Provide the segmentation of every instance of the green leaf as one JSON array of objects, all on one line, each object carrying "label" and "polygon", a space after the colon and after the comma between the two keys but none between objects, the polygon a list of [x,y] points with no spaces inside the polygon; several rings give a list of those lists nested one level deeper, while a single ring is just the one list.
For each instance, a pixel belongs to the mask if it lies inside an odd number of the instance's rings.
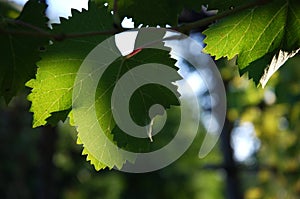
[{"label": "green leaf", "polygon": [[[93,36],[80,38],[66,39],[61,42],[55,42],[51,45],[48,46],[45,52],[41,54],[42,60],[37,63],[38,67],[36,78],[29,81],[26,85],[32,88],[31,94],[27,97],[32,103],[30,110],[34,113],[33,117],[33,127],[44,125],[48,123],[52,125],[59,120],[64,120],[69,113],[70,119],[70,125],[74,124],[72,120],[72,115],[70,111],[72,107],[72,93],[77,72],[81,64],[90,51],[109,36],[99,35],[97,36]],[[89,3],[89,11],[83,10],[81,14],[78,10],[72,10],[72,16],[69,20],[61,18],[61,24],[53,24],[53,33],[58,34],[63,33],[67,34],[74,33],[82,33],[112,29],[113,25],[112,18],[105,8],[98,8],[95,4]],[[105,167],[102,163],[93,158],[93,155],[89,154],[88,150],[84,148],[82,154],[87,155],[87,159],[98,169]],[[81,143],[80,137],[76,143]]]},{"label": "green leaf", "polygon": [[0,57],[1,61],[0,72],[0,96],[3,96],[7,104],[24,86],[25,82],[34,77],[36,69],[35,63],[39,60],[39,51],[41,47],[47,44],[48,40],[47,38],[37,37],[30,35],[14,34],[17,32],[27,31],[34,32],[32,28],[28,27],[23,24],[29,24],[45,31],[47,30],[47,18],[44,16],[45,8],[44,4],[37,3],[37,1],[31,0],[25,5],[23,10],[18,18],[14,20],[12,19],[3,19],[0,23]]},{"label": "green leaf", "polygon": [[264,72],[264,74],[261,78],[260,81],[261,86],[262,84],[262,88],[264,88],[266,84],[274,73],[289,59],[293,57],[299,52],[300,48],[299,49],[290,53],[280,50],[272,59],[272,60],[268,67]]},{"label": "green leaf", "polygon": [[[105,35],[97,35],[99,36],[94,36],[79,38],[67,39],[61,42],[55,42],[47,47],[45,52],[41,54],[42,60],[37,63],[38,67],[36,78],[29,81],[26,85],[32,88],[31,94],[27,97],[32,103],[30,110],[34,113],[33,118],[33,127],[41,126],[47,124],[46,119],[50,117],[51,113],[68,110],[72,107],[72,92],[73,86],[77,72],[82,62],[87,55],[95,46],[108,37]],[[61,17],[61,24],[53,25],[53,29],[52,33],[58,34],[63,33],[79,33],[108,30],[113,28],[112,18],[105,8],[97,8],[95,4],[89,4],[89,11],[83,10],[81,14],[78,10],[72,10],[72,17],[68,20]],[[58,118],[51,119],[57,121],[64,118],[64,115],[58,114],[54,115]]]},{"label": "green leaf", "polygon": [[59,123],[58,122],[62,121],[64,122],[68,116],[71,110],[72,109],[69,109],[65,110],[56,112],[52,112],[51,115],[52,116],[46,119],[47,124],[52,125],[50,126],[55,126]]},{"label": "green leaf", "polygon": [[290,51],[295,50],[300,46],[299,39],[300,39],[299,28],[299,11],[300,5],[299,1],[283,1],[276,1],[263,6],[258,6],[227,17],[219,21],[204,32],[207,38],[203,41],[207,44],[203,52],[209,53],[217,59],[224,57],[231,59],[237,55],[237,63],[240,69],[244,69],[246,67],[252,62],[260,58],[269,53],[278,51],[281,49],[286,49]]},{"label": "green leaf", "polygon": [[[130,111],[132,119],[139,125],[144,126],[150,124],[151,120],[148,115],[148,111],[152,105],[158,104],[162,105],[165,109],[168,117],[164,125],[164,128],[159,131],[159,133],[151,137],[144,138],[140,138],[134,137],[124,132],[117,126],[115,126],[112,132],[114,136],[113,139],[117,142],[118,146],[132,152],[143,153],[154,151],[159,149],[169,143],[175,135],[173,134],[177,132],[178,124],[180,124],[180,110],[178,113],[174,107],[174,105],[180,105],[176,96],[169,90],[163,86],[150,84],[140,87],[133,95],[130,101]],[[176,87],[174,86],[173,90],[176,90]],[[152,122],[157,122],[157,119]]]},{"label": "green leaf", "polygon": [[264,88],[268,81],[271,77],[286,61],[294,56],[299,52],[300,48],[299,49],[299,50],[288,53],[280,50],[279,52],[272,52],[267,54],[263,57],[250,63],[246,68],[240,70],[240,74],[242,75],[248,71],[248,75],[249,79],[253,79],[253,80],[257,86],[260,85]]},{"label": "green leaf", "polygon": [[286,51],[290,52],[296,50],[300,47],[300,2],[295,0],[291,0],[293,1],[287,1],[286,3],[287,9],[286,7],[287,15],[286,20],[285,35],[284,39],[283,50]]},{"label": "green leaf", "polygon": [[[84,145],[84,154],[88,154],[88,158],[95,166],[96,170],[107,167],[111,168],[115,166],[120,169],[126,161],[134,162],[135,154],[120,149],[119,146],[126,150],[139,151],[148,147],[150,142],[149,138],[145,139],[135,139],[124,132],[118,127],[111,107],[115,107],[112,103],[112,95],[118,81],[126,74],[130,74],[130,79],[134,82],[141,77],[131,71],[142,64],[152,63],[151,64],[159,63],[170,67],[176,69],[174,60],[170,59],[169,51],[154,49],[144,49],[140,52],[132,56],[123,57],[114,44],[109,42],[111,46],[105,47],[111,50],[107,53],[119,55],[119,58],[112,63],[109,63],[105,60],[97,64],[90,69],[79,71],[81,75],[78,81],[81,84],[76,87],[75,99],[72,112],[72,119],[77,127],[79,141]],[[178,105],[177,96],[156,84],[149,84],[137,89],[130,99],[131,100],[129,108],[133,121],[142,126],[149,124],[150,120],[148,113],[149,108],[158,102],[168,109],[172,105]],[[93,85],[92,81],[96,81],[100,74],[101,78],[97,85],[96,94],[92,93]],[[173,91],[178,89],[171,83],[181,78],[176,71],[176,76],[172,81],[168,82]],[[158,67],[151,72],[158,75],[161,73],[161,69]],[[122,90],[123,93],[118,93],[123,96],[122,101],[126,99],[126,92]],[[107,67],[102,74],[99,69]],[[125,82],[129,85],[131,83]],[[127,86],[122,84],[125,88]],[[122,117],[121,120],[126,119]]]},{"label": "green leaf", "polygon": [[261,58],[258,59],[253,62],[251,62],[248,66],[244,68],[239,70],[241,76],[242,75],[248,72],[248,78],[253,80],[257,86],[259,85],[261,77],[263,76],[265,69],[270,62],[271,62],[274,52],[267,54]]},{"label": "green leaf", "polygon": [[[95,99],[94,106],[97,114],[96,123],[91,120],[92,116],[90,109],[86,106],[74,105],[72,101],[73,92],[77,85],[75,79],[79,73],[85,75],[79,71],[82,62],[92,50],[110,36],[97,36],[66,39],[61,42],[55,42],[47,47],[44,53],[41,53],[41,61],[37,62],[38,68],[36,78],[29,81],[26,85],[32,88],[32,91],[28,98],[32,103],[31,110],[34,114],[34,118],[33,125],[34,127],[56,122],[61,119],[65,119],[67,113],[70,118],[70,124],[77,127],[78,135],[78,143],[82,144],[84,148],[82,154],[87,155],[87,159],[94,165],[97,171],[106,167],[111,168],[115,166],[121,168],[125,161],[134,161],[134,155],[120,152],[118,145],[119,140],[118,135],[112,133],[117,127],[112,115],[111,104],[111,96],[115,84],[120,77],[129,70],[139,65],[147,63],[159,63],[167,65],[172,68],[178,70],[175,66],[175,61],[171,59],[168,51],[151,49],[143,49],[138,53],[123,57],[117,49],[115,45],[105,48],[108,54],[115,54],[119,56],[109,67],[98,83],[96,97],[92,94],[90,89],[83,89],[79,92],[85,92],[84,98],[91,99]],[[67,35],[74,32],[79,33],[108,30],[113,28],[112,17],[108,11],[102,8],[98,9],[94,4],[90,4],[88,11],[80,12],[73,10],[72,16],[69,20],[61,19],[61,25],[53,25],[53,34],[58,34],[63,33]],[[167,108],[173,105],[178,105],[177,97],[165,91],[159,85],[151,85],[152,92],[146,93],[143,87],[138,93],[134,95],[134,103],[142,110],[137,110],[135,106],[132,107],[134,119],[138,123],[140,118],[145,123],[149,122],[148,112],[145,113],[146,109],[154,103],[160,103]],[[163,90],[154,98],[158,97],[159,100],[153,100],[147,95],[154,93],[156,94],[157,89]],[[86,74],[85,79],[97,78],[97,71],[94,71],[91,77]],[[97,129],[98,124],[106,131],[102,134]],[[170,80],[169,85],[175,89],[177,89]],[[144,38],[138,37],[137,40],[143,42]],[[161,69],[158,67],[156,73],[159,74]],[[177,74],[175,81],[181,77]],[[160,39],[165,35],[160,35]],[[118,133],[123,134],[120,130]],[[101,60],[106,64],[105,60]],[[150,142],[148,138],[146,142]]]},{"label": "green leaf", "polygon": [[[163,50],[145,49],[130,59],[122,60],[122,58],[113,63],[103,75],[106,78],[99,80],[103,82],[98,85],[96,96],[100,96],[99,103],[96,104],[97,114],[101,124],[107,124],[102,126],[103,130],[107,128],[111,129],[114,136],[113,139],[117,143],[119,147],[125,147],[126,150],[137,152],[146,151],[150,149],[149,146],[153,148],[157,147],[158,142],[151,143],[149,137],[143,138],[137,138],[127,134],[128,133],[122,131],[115,123],[113,119],[110,107],[111,107],[111,96],[113,91],[113,87],[107,88],[108,86],[114,85],[116,80],[110,77],[119,75],[120,77],[128,71],[138,66],[142,63],[159,63],[168,66],[177,70],[175,66],[175,60],[171,59],[168,52]],[[134,92],[130,99],[129,109],[132,120],[137,124],[141,126],[145,126],[149,124],[151,120],[148,112],[151,106],[158,104],[162,105],[165,109],[169,109],[171,105],[179,105],[178,96],[176,96],[166,87],[156,84],[148,84],[143,86],[142,86]],[[177,87],[169,82],[169,86],[173,91],[177,91]],[[177,77],[174,81],[182,79],[178,74]],[[158,75],[161,69],[157,68],[157,73]],[[105,89],[105,94],[102,93]],[[167,132],[164,135],[171,133]]]}]

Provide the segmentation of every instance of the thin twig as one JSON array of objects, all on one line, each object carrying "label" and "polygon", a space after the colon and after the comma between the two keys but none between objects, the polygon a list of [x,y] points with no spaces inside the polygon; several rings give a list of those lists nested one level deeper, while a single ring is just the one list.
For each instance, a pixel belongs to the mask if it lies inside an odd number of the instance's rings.
[{"label": "thin twig", "polygon": [[104,31],[85,32],[81,33],[71,33],[67,34],[63,33],[59,34],[53,34],[46,32],[24,31],[6,30],[0,28],[0,34],[19,35],[29,36],[36,37],[43,37],[51,39],[58,41],[62,41],[66,39],[75,38],[87,37],[91,36],[104,35],[113,35],[117,33],[119,33],[119,31],[115,29]]},{"label": "thin twig", "polygon": [[10,24],[23,26],[24,27],[29,28],[38,32],[49,33],[43,29],[33,25],[20,20],[16,20],[12,19],[4,18],[4,21]]},{"label": "thin twig", "polygon": [[87,32],[79,33],[71,33],[67,34],[63,33],[59,34],[54,34],[47,31],[43,29],[33,25],[20,20],[5,19],[4,18],[5,22],[15,25],[19,25],[33,30],[35,31],[18,31],[6,30],[0,29],[0,33],[4,34],[2,33],[17,35],[23,35],[41,37],[46,37],[59,41],[61,41],[65,39],[72,38],[84,37],[102,35],[112,35],[120,32],[115,29],[102,31]]},{"label": "thin twig", "polygon": [[217,20],[224,18],[228,16],[244,10],[256,7],[257,6],[265,4],[269,2],[269,0],[259,0],[252,2],[235,8],[210,17],[205,18],[194,22],[183,24],[185,25],[178,26],[170,29],[172,29],[182,33],[187,33],[192,30],[196,28],[206,26],[216,21]]},{"label": "thin twig", "polygon": [[39,37],[49,38],[53,38],[53,34],[45,32],[46,33],[39,32],[27,31],[23,31],[9,30],[1,29],[0,27],[0,34],[11,35],[22,35],[26,36]]},{"label": "thin twig", "polygon": [[[58,41],[62,41],[69,38],[75,38],[92,36],[103,35],[113,35],[130,29],[125,29],[121,27],[120,20],[118,12],[117,0],[114,0],[114,16],[115,22],[118,27],[115,27],[114,29],[102,31],[87,32],[77,33],[65,33],[57,34],[52,33],[28,23],[24,22],[20,20],[4,19],[9,23],[18,25],[32,29],[33,31],[25,31],[9,30],[5,30],[0,28],[0,34],[21,35],[39,37],[45,37],[51,39],[57,40]],[[225,11],[219,14],[203,19],[193,22],[184,24],[184,25],[168,28],[171,30],[175,30],[182,33],[188,33],[189,31],[199,27],[205,26],[225,17],[236,13],[241,11],[265,4],[269,2],[269,0],[257,0],[257,1],[238,7],[231,10]]]},{"label": "thin twig", "polygon": [[0,33],[4,34],[19,35],[33,36],[40,37],[51,37],[52,35],[51,33],[47,31],[32,24],[30,24],[26,22],[20,20],[16,20],[12,19],[4,18],[3,21],[8,24],[21,26],[28,29],[30,29],[33,31],[29,31],[21,30],[23,31],[13,30],[8,30],[0,29]]}]

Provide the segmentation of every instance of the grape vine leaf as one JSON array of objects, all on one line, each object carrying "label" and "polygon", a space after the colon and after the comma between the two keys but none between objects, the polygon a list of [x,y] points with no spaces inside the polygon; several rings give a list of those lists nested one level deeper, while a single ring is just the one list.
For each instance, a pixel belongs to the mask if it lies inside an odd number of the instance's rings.
[{"label": "grape vine leaf", "polygon": [[[76,75],[79,68],[84,59],[93,48],[108,37],[107,35],[90,36],[90,37],[66,39],[61,42],[53,41],[55,42],[46,48],[45,52],[41,53],[41,61],[37,62],[38,68],[36,78],[27,82],[25,85],[33,89],[27,98],[32,102],[30,110],[34,113],[33,118],[33,127],[44,125],[48,123],[52,125],[59,120],[64,120],[67,115],[69,115],[71,125],[75,125],[72,119],[72,92]],[[56,34],[65,33],[81,33],[95,31],[100,31],[112,29],[113,25],[113,21],[111,16],[103,6],[99,8],[94,4],[89,2],[89,9],[81,12],[72,9],[72,16],[68,19],[60,18],[61,24],[52,24],[53,29],[52,32]],[[90,160],[97,170],[106,166],[104,165],[93,157],[86,148],[83,148],[82,154],[87,155],[87,159],[89,162]],[[82,143],[79,137],[76,143],[81,144]]]},{"label": "grape vine leaf", "polygon": [[[30,35],[17,35],[12,33],[19,31],[35,31],[31,28],[23,24],[30,24],[47,32],[47,22],[48,20],[44,14],[46,6],[34,0],[30,0],[25,5],[19,17],[15,19],[11,19],[3,18],[2,22],[0,22],[0,57],[1,61],[0,74],[0,96],[3,96],[7,104],[24,86],[25,82],[34,77],[36,69],[35,63],[39,60],[39,49],[48,43],[48,39],[46,38],[37,37]],[[11,31],[9,33],[4,31]]]},{"label": "grape vine leaf", "polygon": [[[140,153],[144,153],[154,151],[159,149],[167,144],[174,138],[175,134],[178,130],[178,125],[180,122],[180,113],[176,112],[176,106],[180,105],[177,99],[169,90],[162,86],[158,85],[147,85],[140,88],[133,94],[130,104],[131,115],[134,122],[142,126],[147,125],[151,123],[154,125],[158,118],[151,120],[148,115],[148,111],[152,105],[158,104],[163,105],[167,115],[168,116],[165,123],[163,128],[158,132],[160,133],[154,135],[150,132],[149,136],[145,138],[139,138],[135,137],[123,132],[118,126],[115,126],[112,132],[114,140],[118,145],[120,147],[133,152]],[[172,90],[176,90],[175,85]],[[157,115],[162,116],[162,113]]]},{"label": "grape vine leaf", "polygon": [[[231,59],[237,55],[237,64],[241,70],[245,69],[249,64],[261,58],[265,55],[273,52],[275,53],[282,49],[290,52],[299,48],[300,44],[300,19],[299,21],[300,15],[299,11],[300,5],[299,1],[294,0],[290,1],[280,0],[282,1],[274,1],[265,5],[255,7],[225,18],[210,26],[204,33],[206,37],[204,41],[207,45],[203,51],[212,55],[217,59],[224,57]],[[272,54],[273,58],[276,54]],[[264,68],[268,66],[265,64]]]},{"label": "grape vine leaf", "polygon": [[[83,144],[85,152],[94,164],[96,163],[95,168],[97,170],[107,167],[111,168],[115,166],[120,169],[126,161],[133,162],[135,154],[127,151],[128,147],[120,149],[119,141],[123,142],[122,137],[127,134],[119,129],[115,120],[115,116],[111,107],[115,107],[112,103],[112,94],[119,79],[126,74],[130,74],[130,79],[135,82],[140,77],[131,71],[142,64],[150,63],[153,64],[158,63],[162,63],[177,71],[177,67],[173,66],[175,62],[171,59],[168,51],[155,49],[143,49],[142,51],[130,58],[121,56],[111,64],[104,60],[99,61],[98,65],[84,73],[80,71],[80,74],[86,74],[79,78],[80,85],[75,89],[78,89],[79,95],[75,94],[76,98],[72,112],[72,119],[77,127],[79,140]],[[161,102],[164,107],[168,108],[172,105],[179,105],[177,97],[164,91],[159,93],[160,86],[155,84],[149,84],[146,92],[143,88],[138,88],[135,95],[131,97],[135,99],[131,104],[134,103],[133,110],[130,111],[134,122],[143,126],[149,123],[148,108],[155,103]],[[149,138],[140,142],[139,139],[135,140],[130,140],[133,151],[139,151],[141,147],[146,148],[145,143],[150,142]],[[109,65],[102,75],[97,86],[96,94],[94,96],[91,92],[93,83],[89,81],[95,81],[99,74],[99,68],[106,67],[107,63]],[[169,82],[170,86],[173,86],[176,91],[177,88],[171,83],[182,78],[178,74],[175,79]],[[112,53],[121,55],[115,47],[108,47]],[[152,72],[158,75],[162,70],[156,66],[156,70]],[[126,93],[123,88],[120,96],[125,96],[121,100],[125,100]],[[131,84],[128,81],[127,84],[121,84],[125,87]],[[83,78],[89,74],[93,74],[88,78]],[[148,96],[154,92],[157,96]],[[94,117],[93,111],[94,109],[96,117]],[[126,119],[122,117],[121,120]],[[158,97],[157,99],[152,99]]]},{"label": "grape vine leaf", "polygon": [[263,89],[266,85],[266,84],[273,74],[289,59],[293,57],[299,52],[300,48],[299,49],[290,53],[288,53],[284,51],[280,50],[272,59],[270,64],[269,65],[265,70],[263,75],[260,80],[260,83],[262,86]]},{"label": "grape vine leaf", "polygon": [[[109,95],[112,91],[112,86],[119,74],[119,71],[127,72],[128,67],[132,67],[138,64],[156,62],[169,63],[170,67],[174,67],[174,61],[169,57],[169,52],[153,51],[153,49],[145,49],[138,53],[128,57],[123,57],[119,54],[123,60],[121,65],[118,59],[109,69],[108,75],[101,79],[98,88],[99,98],[96,105],[98,118],[97,121],[106,130],[104,136],[93,128],[98,125],[88,123],[91,116],[89,111],[83,113],[85,107],[81,106],[74,108],[72,105],[72,96],[76,82],[75,80],[81,65],[88,54],[99,44],[109,37],[101,35],[81,38],[67,38],[60,42],[55,41],[46,48],[45,52],[41,53],[41,61],[37,62],[38,68],[36,77],[25,84],[33,89],[27,98],[32,102],[31,110],[34,114],[33,126],[37,127],[48,123],[52,124],[60,119],[64,119],[68,113],[70,120],[70,124],[77,127],[78,135],[78,144],[83,144],[83,150],[82,154],[87,155],[87,159],[94,165],[97,171],[106,167],[111,168],[115,166],[120,169],[126,161],[133,161],[135,157],[120,152],[116,142],[113,137],[112,130],[115,126],[114,122],[111,120],[110,101]],[[80,12],[73,10],[71,19],[61,19],[61,24],[57,25],[53,25],[53,33],[58,34],[63,33],[67,34],[75,32],[77,33],[107,30],[113,28],[112,15],[104,8],[98,9],[95,4],[90,3],[88,11]],[[178,104],[178,102],[166,102],[166,108],[173,104]],[[82,89],[88,94],[85,96],[92,96],[89,90]],[[75,121],[79,112],[80,118],[80,122]],[[164,94],[162,98],[169,99]],[[113,143],[113,145],[108,145],[108,143]],[[97,75],[96,71],[93,75]],[[109,54],[113,52],[108,51]]]},{"label": "grape vine leaf", "polygon": [[[169,90],[165,87],[157,84],[149,84],[142,86],[135,91],[131,97],[129,107],[131,117],[134,122],[140,126],[144,126],[148,125],[151,121],[148,110],[150,110],[150,107],[156,104],[159,104],[163,106],[165,110],[169,110],[171,105],[176,106],[180,105],[178,99],[179,95],[176,91],[177,91],[177,87],[171,83],[181,79],[178,73],[178,75],[174,77],[173,81],[167,82],[169,83],[168,87],[172,89],[177,95],[175,95]],[[175,65],[175,61],[169,57],[169,52],[162,50],[145,49],[139,53],[131,59],[129,59],[124,62],[122,60],[118,60],[109,66],[115,70],[111,70],[107,71],[107,74],[113,74],[117,72],[114,68],[120,68],[121,65],[123,70],[120,73],[120,75],[129,70],[136,67],[142,63],[156,63],[163,64],[172,68],[177,71],[177,67]],[[114,122],[109,122],[112,133],[114,135],[113,139],[117,143],[119,147],[123,147],[125,144],[125,149],[130,151],[139,152],[149,149],[150,144],[152,148],[157,146],[156,145],[160,143],[158,142],[151,143],[149,137],[143,138],[137,138],[128,134],[120,129]],[[100,104],[98,106],[102,105],[104,101],[110,104],[110,97],[106,97],[112,94],[112,89],[110,89],[105,95],[101,95],[102,99]],[[106,116],[101,118],[105,119],[105,117],[111,118],[111,114],[108,113],[107,107],[111,106],[107,106],[99,109],[99,118],[106,113]],[[154,72],[156,72],[158,76],[161,71],[158,66]],[[110,80],[104,80],[104,82],[112,82],[108,85],[115,83]],[[170,136],[170,132],[165,132],[164,135]],[[100,84],[97,88],[101,88]],[[98,95],[100,96],[101,91]]]},{"label": "grape vine leaf", "polygon": [[248,72],[248,78],[253,80],[257,86],[260,85],[264,88],[271,77],[289,58],[291,58],[296,55],[299,51],[299,48],[298,50],[288,53],[283,51],[267,53],[266,55],[259,59],[252,62],[246,67],[243,69],[239,69],[240,75],[242,75]]},{"label": "grape vine leaf", "polygon": [[[36,77],[25,84],[32,89],[31,94],[27,97],[32,103],[30,110],[34,113],[33,118],[33,127],[44,125],[47,123],[46,119],[50,117],[52,113],[69,110],[72,105],[72,90],[77,71],[87,54],[99,43],[107,38],[107,35],[99,35],[90,37],[67,39],[62,42],[53,41],[55,42],[51,45],[47,46],[45,52],[41,53],[41,61],[37,62],[38,68]],[[88,11],[83,10],[81,14],[78,10],[72,10],[72,17],[68,19],[61,18],[61,24],[53,24],[53,28],[52,32],[57,34],[64,33],[78,33],[94,31],[100,31],[112,29],[113,25],[112,17],[105,8],[99,8],[94,4],[90,2]],[[64,118],[66,114],[56,114],[51,117],[57,117],[59,118],[50,119],[57,121]]]},{"label": "grape vine leaf", "polygon": [[248,73],[248,78],[253,80],[257,87],[259,85],[261,77],[263,76],[266,66],[271,62],[273,55],[277,52],[270,52],[272,53],[268,53],[262,57],[250,63],[249,65],[242,69],[239,69],[240,76],[241,75]]}]

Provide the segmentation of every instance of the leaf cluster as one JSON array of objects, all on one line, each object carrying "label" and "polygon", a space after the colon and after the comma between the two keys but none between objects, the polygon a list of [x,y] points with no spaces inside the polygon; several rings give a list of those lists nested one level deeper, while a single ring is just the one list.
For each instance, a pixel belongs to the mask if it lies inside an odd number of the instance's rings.
[{"label": "leaf cluster", "polygon": [[[209,54],[217,60],[224,57],[228,59],[235,59],[241,75],[245,73],[258,85],[264,86],[271,76],[289,58],[295,55],[300,47],[300,3],[296,0],[255,1],[251,0],[244,1],[238,0],[216,1],[194,0],[175,0],[153,1],[143,0],[138,1],[130,0],[109,1],[98,0],[94,2],[89,2],[89,8],[80,12],[72,9],[72,15],[69,19],[61,18],[61,24],[52,24],[52,29],[48,29],[47,20],[45,13],[46,5],[34,0],[29,0],[17,18],[10,18],[12,9],[0,9],[0,57],[1,61],[0,74],[0,94],[7,103],[25,86],[32,88],[27,100],[31,101],[31,112],[33,112],[33,127],[56,123],[69,117],[74,126],[72,98],[75,80],[79,69],[85,58],[96,46],[118,32],[124,31],[120,23],[124,17],[132,17],[137,28],[141,23],[145,26],[164,26],[169,25],[171,29],[186,33],[202,26],[206,28],[203,52]],[[111,103],[110,99],[116,82],[127,72],[141,63],[161,63],[175,69],[175,60],[170,57],[169,52],[151,49],[142,49],[142,51],[129,57],[123,56],[117,51],[111,52],[119,54],[119,58],[109,65],[104,78],[100,79],[95,97],[95,107],[99,125],[103,128],[108,139],[123,149],[135,151],[144,151],[149,149],[149,143],[145,140],[138,140],[125,134],[118,127],[112,117]],[[82,126],[76,126],[79,133],[77,142],[84,145],[83,155],[87,153],[87,157],[97,170],[107,167],[121,167],[126,160],[132,161],[132,157],[124,157],[117,154],[117,150],[107,147],[92,124],[88,123],[89,114],[88,109],[82,112]],[[160,103],[166,108],[180,105],[174,96],[165,89],[157,85],[151,85],[139,89],[132,98],[130,110],[134,121],[142,126],[150,123],[148,111],[152,104]],[[195,12],[207,12],[207,10],[218,10],[216,15],[188,23],[178,25],[178,19],[184,9],[191,10]],[[151,148],[159,148],[161,143]],[[92,97],[88,92],[86,97]],[[170,134],[167,140],[174,135]]]}]

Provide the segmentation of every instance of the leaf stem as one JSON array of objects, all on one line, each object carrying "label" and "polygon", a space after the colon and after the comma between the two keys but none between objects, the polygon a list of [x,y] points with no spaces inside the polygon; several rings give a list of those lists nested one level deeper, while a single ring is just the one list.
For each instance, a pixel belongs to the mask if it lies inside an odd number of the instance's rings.
[{"label": "leaf stem", "polygon": [[101,31],[86,32],[80,33],[71,33],[67,34],[63,33],[58,34],[54,34],[44,31],[46,32],[28,31],[21,31],[9,30],[5,30],[0,28],[0,34],[1,34],[20,35],[36,37],[44,37],[58,41],[62,41],[66,39],[75,38],[85,37],[101,35],[113,35],[120,32],[121,31],[116,30],[116,29]]},{"label": "leaf stem", "polygon": [[23,26],[24,27],[33,30],[31,31],[22,31],[12,30],[0,28],[0,34],[22,35],[37,37],[47,37],[51,39],[53,39],[57,41],[61,41],[70,38],[86,37],[90,36],[103,35],[112,35],[122,31],[115,29],[108,30],[102,31],[85,32],[81,33],[73,33],[65,34],[67,33],[54,34],[47,31],[38,27],[20,20],[4,19],[4,21],[10,24],[15,25]]},{"label": "leaf stem", "polygon": [[47,37],[51,38],[52,36],[52,34],[48,33],[50,34],[39,33],[41,32],[25,31],[21,31],[9,30],[5,30],[1,28],[0,29],[0,34],[9,35],[22,35],[26,36],[39,37]]},{"label": "leaf stem", "polygon": [[39,32],[43,33],[47,33],[48,34],[47,30],[46,32],[45,30],[33,25],[20,20],[17,20],[5,18],[4,21],[10,24],[17,25],[19,25],[33,30]]}]

